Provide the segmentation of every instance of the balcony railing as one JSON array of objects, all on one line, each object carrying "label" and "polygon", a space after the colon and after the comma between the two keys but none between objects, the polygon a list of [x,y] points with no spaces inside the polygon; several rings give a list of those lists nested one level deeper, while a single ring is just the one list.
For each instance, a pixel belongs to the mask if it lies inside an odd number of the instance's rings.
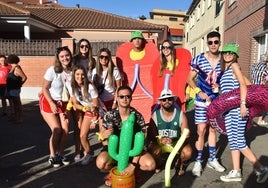
[{"label": "balcony railing", "polygon": [[[62,42],[61,40],[31,40],[30,42],[26,42],[23,40],[15,40],[3,39],[1,40],[0,41],[0,54],[8,55],[11,54],[15,54],[19,56],[54,56],[57,47],[61,46]],[[97,42],[91,42],[92,47],[93,51],[93,55],[96,56],[98,53],[99,49],[103,48],[107,48],[111,50],[112,56],[116,56],[116,51],[119,45],[123,43],[125,41],[99,41]],[[75,50],[74,48],[73,51]]]}]

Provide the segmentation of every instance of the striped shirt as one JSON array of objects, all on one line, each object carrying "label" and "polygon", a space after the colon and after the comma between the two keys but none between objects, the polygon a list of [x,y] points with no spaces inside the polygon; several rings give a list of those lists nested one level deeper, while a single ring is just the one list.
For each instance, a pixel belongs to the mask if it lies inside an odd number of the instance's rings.
[{"label": "striped shirt", "polygon": [[[197,82],[197,87],[198,87],[209,96],[212,100],[216,98],[219,95],[217,94],[212,92],[212,84],[217,83],[219,84],[219,81],[221,74],[220,60],[217,64],[216,68],[214,70],[208,60],[206,58],[204,53],[201,53],[201,54],[194,58],[191,63],[191,68],[196,71],[198,75]],[[206,102],[197,95],[196,97],[196,101],[201,102]]]},{"label": "striped shirt", "polygon": [[250,77],[252,81],[253,84],[264,84],[265,82],[265,76],[267,76],[268,74],[268,68],[266,63],[260,62],[256,64],[253,64],[251,67],[250,73]]}]

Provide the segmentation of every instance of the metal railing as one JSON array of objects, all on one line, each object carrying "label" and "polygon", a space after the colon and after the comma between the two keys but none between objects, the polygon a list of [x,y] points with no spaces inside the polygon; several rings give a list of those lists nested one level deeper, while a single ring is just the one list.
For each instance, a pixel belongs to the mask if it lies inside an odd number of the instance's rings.
[{"label": "metal railing", "polygon": [[[32,40],[28,42],[23,41],[25,40],[2,39],[0,41],[0,54],[8,55],[11,54],[15,54],[19,56],[54,56],[57,47],[61,46],[62,42],[61,40]],[[107,48],[111,50],[112,56],[116,56],[116,51],[119,45],[123,43],[125,41],[98,41],[96,42],[91,42],[92,47],[93,51],[93,55],[96,56],[98,53],[99,49],[103,48]],[[73,52],[75,49],[75,44],[74,47]]]}]

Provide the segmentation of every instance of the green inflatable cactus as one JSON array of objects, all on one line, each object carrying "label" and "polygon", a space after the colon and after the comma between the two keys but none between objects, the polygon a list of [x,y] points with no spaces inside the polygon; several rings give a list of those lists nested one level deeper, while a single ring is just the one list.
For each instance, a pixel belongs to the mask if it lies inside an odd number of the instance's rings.
[{"label": "green inflatable cactus", "polygon": [[121,173],[128,165],[129,163],[129,157],[133,157],[138,155],[142,152],[144,144],[144,135],[140,132],[136,133],[134,139],[134,147],[131,149],[134,131],[135,115],[131,113],[127,120],[122,123],[121,134],[120,132],[120,137],[119,150],[118,147],[118,136],[114,135],[109,136],[108,147],[108,152],[110,156],[118,162],[117,170]]}]

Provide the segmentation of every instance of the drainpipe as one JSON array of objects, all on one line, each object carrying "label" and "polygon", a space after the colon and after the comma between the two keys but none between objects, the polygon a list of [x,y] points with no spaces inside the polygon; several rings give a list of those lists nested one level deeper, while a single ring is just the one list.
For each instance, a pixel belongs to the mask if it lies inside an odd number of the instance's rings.
[{"label": "drainpipe", "polygon": [[24,25],[24,38],[25,42],[30,42],[30,25],[28,24],[29,25]]}]

